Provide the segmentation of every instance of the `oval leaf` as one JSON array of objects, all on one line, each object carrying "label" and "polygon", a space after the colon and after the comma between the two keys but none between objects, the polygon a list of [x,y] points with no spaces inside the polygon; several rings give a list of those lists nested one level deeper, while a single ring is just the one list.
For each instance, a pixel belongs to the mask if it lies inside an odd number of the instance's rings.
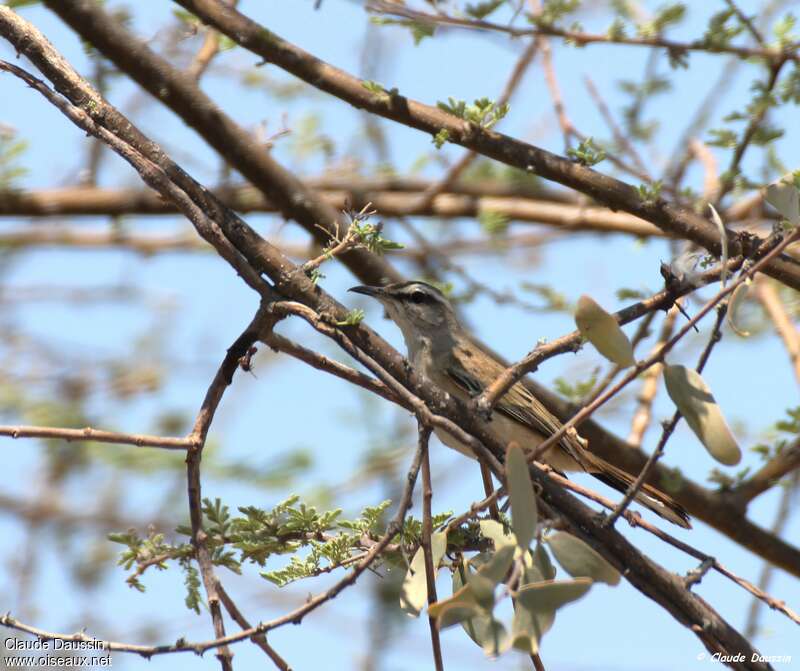
[{"label": "oval leaf", "polygon": [[714,459],[726,465],[736,465],[741,459],[741,451],[724,417],[709,388],[698,372],[679,365],[672,366],[668,365],[664,367],[664,380],[669,395],[693,431]]},{"label": "oval leaf", "polygon": [[480,607],[475,604],[471,604],[462,602],[451,602],[443,605],[438,611],[437,623],[440,630],[472,619],[484,612]]},{"label": "oval leaf", "polygon": [[540,618],[540,615],[523,606],[521,603],[517,602],[514,607],[514,615],[512,623],[511,641],[511,646],[529,655],[538,654],[539,648],[539,642],[546,630]]},{"label": "oval leaf", "polygon": [[591,342],[600,354],[614,363],[622,367],[628,367],[635,364],[632,345],[614,317],[603,309],[597,302],[587,295],[582,295],[578,300],[575,315],[575,322],[582,335]]},{"label": "oval leaf", "polygon": [[483,639],[483,649],[486,655],[491,656],[498,656],[508,648],[509,642],[509,635],[503,623],[493,618],[488,618],[487,626],[485,631],[481,635]]},{"label": "oval leaf", "polygon": [[502,523],[492,519],[482,519],[479,523],[481,534],[485,537],[493,541],[496,550],[506,545],[516,545],[517,543],[515,535],[505,531]]},{"label": "oval leaf", "polygon": [[516,597],[518,604],[527,609],[533,614],[537,615],[553,613],[565,605],[582,597],[591,588],[592,580],[588,578],[578,578],[574,580],[562,581],[548,581],[523,585],[517,592]]},{"label": "oval leaf", "polygon": [[591,580],[582,579],[577,581],[537,581],[537,583],[527,584],[520,588],[523,592],[523,597],[515,599],[511,642],[512,646],[529,654],[537,654],[541,637],[551,629],[555,619],[556,610],[570,601],[581,597],[591,586]]},{"label": "oval leaf", "polygon": [[[547,554],[547,551],[541,543],[537,543],[536,548],[533,553],[533,566],[539,573],[542,577],[541,580],[551,580],[556,577],[556,568],[550,560],[550,555]],[[537,580],[526,580],[526,582],[540,582]]]},{"label": "oval leaf", "polygon": [[513,560],[516,547],[509,544],[497,549],[489,561],[485,564],[475,573],[467,576],[468,585],[480,605],[490,611],[494,605],[494,591],[496,586],[505,578]]},{"label": "oval leaf", "polygon": [[[413,617],[417,617],[427,601],[427,583],[423,548],[420,546],[414,556],[405,577],[400,594],[400,605],[402,610]],[[447,536],[446,532],[433,533],[431,540],[431,551],[434,569],[434,580],[438,569],[438,565],[446,551],[447,541]]]},{"label": "oval leaf", "polygon": [[[476,615],[461,622],[462,627],[469,636],[479,647],[484,648],[487,642],[491,628],[491,615],[488,611],[478,608],[476,611]],[[453,574],[453,578],[452,582],[454,595],[458,594],[462,594],[462,601],[475,598],[468,589],[464,587],[461,571],[456,569]],[[468,562],[464,560],[462,566],[463,566],[464,574],[468,576],[470,571]],[[432,605],[430,610],[434,610]]]},{"label": "oval leaf", "polygon": [[447,609],[456,604],[467,607],[472,606],[478,607],[476,599],[469,586],[462,586],[455,591],[455,579],[454,581],[454,592],[452,596],[447,599],[442,600],[430,605],[428,612],[429,616],[433,618],[438,619]]},{"label": "oval leaf", "polygon": [[506,477],[511,505],[512,525],[517,543],[522,550],[527,550],[535,534],[538,519],[537,512],[536,500],[528,468],[528,464],[523,449],[517,444],[513,442],[509,445],[506,455]]},{"label": "oval leaf", "polygon": [[558,531],[548,536],[546,540],[557,560],[572,577],[586,577],[598,582],[603,582],[613,586],[618,584],[620,580],[620,573],[592,548],[580,539],[569,533]]},{"label": "oval leaf", "polygon": [[794,174],[789,174],[774,182],[767,186],[765,196],[765,198],[782,216],[795,225],[800,222],[800,194],[794,180]]}]

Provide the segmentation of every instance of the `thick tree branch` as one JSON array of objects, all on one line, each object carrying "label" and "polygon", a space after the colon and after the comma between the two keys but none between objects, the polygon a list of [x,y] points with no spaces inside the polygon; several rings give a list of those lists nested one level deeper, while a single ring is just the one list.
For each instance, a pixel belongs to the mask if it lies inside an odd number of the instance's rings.
[{"label": "thick tree branch", "polygon": [[[376,95],[363,86],[361,80],[317,58],[285,40],[242,14],[214,0],[176,0],[184,7],[246,48],[312,85],[353,105],[433,135],[445,130],[450,141],[494,159],[572,188],[589,196],[613,210],[622,210],[648,221],[670,235],[691,240],[718,256],[721,251],[719,236],[715,226],[689,209],[670,204],[660,199],[652,200],[644,199],[635,187],[542,149],[499,133],[476,126],[437,108],[431,107],[397,94]],[[800,289],[800,267],[782,257],[771,260],[764,272],[796,289]],[[730,254],[739,255],[748,241],[732,233],[729,242]]]},{"label": "thick tree branch", "polygon": [[[433,194],[428,203],[425,189],[438,186],[431,183],[421,183],[418,191],[379,189],[354,178],[349,188],[329,187],[323,182],[316,195],[331,207],[340,210],[351,208],[360,209],[369,202],[384,216],[422,216],[448,219],[461,218],[476,218],[485,211],[496,213],[514,221],[543,224],[572,231],[584,231],[602,233],[621,233],[642,237],[664,237],[663,231],[638,217],[596,206],[575,204],[519,195],[503,195],[502,189],[463,189],[451,184],[446,192]],[[176,208],[153,193],[136,189],[105,189],[93,187],[74,187],[31,191],[9,191],[0,193],[0,216],[56,218],[80,216],[120,216],[137,214],[150,215],[171,214],[176,212]],[[276,212],[279,208],[251,187],[218,189],[215,193],[226,205],[239,212]],[[123,241],[126,235],[120,232],[119,237]],[[493,195],[492,191],[499,191],[501,195]]]},{"label": "thick tree branch", "polygon": [[[687,590],[683,582],[646,557],[614,530],[599,527],[594,512],[550,480],[545,473],[533,467],[532,472],[545,502],[560,512],[572,531],[594,546],[607,560],[620,569],[633,585],[665,608],[680,622],[691,629],[711,652],[730,654],[743,653],[749,661],[754,651],[748,642],[707,604]],[[501,461],[505,446],[499,443],[484,422],[461,403],[444,395],[428,381],[422,380],[406,368],[402,358],[372,332],[364,327],[351,328],[347,340],[352,340],[364,355],[359,359],[399,394],[411,394],[415,410],[422,421],[438,422],[467,442],[477,454],[487,451],[494,457],[487,460],[498,477],[502,477]],[[261,242],[256,260],[259,272],[264,272],[283,294],[303,302],[307,308],[318,312],[318,325],[345,322],[347,312],[320,289],[314,285],[272,247]],[[409,474],[404,502],[382,542],[373,547],[374,552],[357,565],[356,570],[332,588],[293,612],[256,628],[220,638],[204,646],[220,647],[302,618],[305,614],[332,598],[357,578],[386,546],[401,522],[409,501],[420,459],[419,453]],[[240,253],[247,255],[253,252],[243,243],[253,243],[252,234],[239,228],[244,224],[235,220],[215,202],[210,216],[219,216],[219,225]],[[740,668],[768,668],[767,664],[746,661]],[[7,27],[7,13],[0,8],[0,31]],[[195,196],[200,201],[205,194]],[[436,408],[435,415],[428,408]]]}]

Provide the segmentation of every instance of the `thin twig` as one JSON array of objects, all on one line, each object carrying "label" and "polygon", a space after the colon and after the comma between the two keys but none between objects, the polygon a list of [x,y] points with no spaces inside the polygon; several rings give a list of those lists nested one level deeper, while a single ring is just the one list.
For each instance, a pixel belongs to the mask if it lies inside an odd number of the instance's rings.
[{"label": "thin twig", "polygon": [[[414,212],[428,210],[438,196],[452,187],[479,155],[475,150],[469,150],[463,154],[457,162],[451,166],[445,175],[438,181],[431,184],[423,193],[413,208]],[[509,79],[495,104],[497,108],[504,106],[510,99],[522,80],[527,69],[535,56],[537,49],[536,40],[531,40],[524,50],[511,72]]]},{"label": "thin twig", "polygon": [[[792,510],[792,501],[800,486],[800,471],[795,471],[790,481],[783,489],[775,518],[771,528],[772,533],[779,535],[783,532]],[[764,601],[756,595],[751,602],[743,634],[749,639],[755,637],[758,632],[758,621],[761,610],[761,605]],[[758,581],[758,589],[765,592],[769,587],[775,568],[771,563],[764,561]]]},{"label": "thin twig", "polygon": [[[800,238],[800,229],[797,229],[778,244],[774,246],[748,269],[743,271],[736,280],[720,291],[700,309],[692,319],[655,354],[640,362],[613,387],[605,392],[589,405],[584,407],[558,430],[539,445],[532,453],[531,458],[535,458],[554,445],[568,431],[579,424],[620,391],[643,371],[656,363],[663,361],[664,357],[695,325],[702,318],[744,281],[760,270],[790,244]],[[496,401],[502,396],[513,383],[515,373],[525,369],[527,357],[522,362],[507,369],[478,397],[473,402],[480,411],[488,412]]]},{"label": "thin twig", "polygon": [[411,410],[410,406],[405,406],[400,398],[391,391],[383,382],[312,350],[302,346],[271,330],[262,335],[260,339],[272,349],[289,355],[309,365],[318,370],[324,371],[373,393],[385,399]]},{"label": "thin twig", "polygon": [[603,118],[611,131],[615,144],[630,157],[638,171],[645,176],[647,182],[653,181],[640,155],[630,140],[621,130],[615,121],[605,101],[596,87],[590,76],[584,75],[584,81],[588,91]]},{"label": "thin twig", "polygon": [[[233,620],[243,629],[250,629],[252,626],[238,608],[235,603],[227,593],[220,583],[218,586],[218,594],[221,602]],[[265,634],[254,635],[250,640],[266,654],[281,671],[293,671],[289,665],[281,656],[268,642]]]},{"label": "thin twig", "polygon": [[[714,559],[709,555],[678,539],[645,520],[637,513],[627,510],[622,515],[631,526],[642,528],[666,543],[695,558],[702,561],[713,559],[714,563],[713,568],[719,573],[732,581],[774,609],[778,611],[800,626],[800,615],[786,606],[785,602],[774,598],[745,579],[733,573]],[[565,488],[598,503],[608,509],[612,510],[617,506],[614,502],[594,491],[572,481],[558,473],[550,466],[536,461],[534,465],[541,469],[554,481]]]},{"label": "thin twig", "polygon": [[[420,423],[418,427],[419,439],[419,448],[422,452],[422,488],[423,514],[421,543],[423,550],[427,590],[427,595],[429,606],[437,602],[435,575],[436,568],[433,562],[431,542],[433,532],[431,507],[432,499],[432,492],[429,449],[430,428]],[[434,662],[436,671],[444,671],[439,631],[436,620],[433,616],[429,615],[428,618]]]},{"label": "thin twig", "polygon": [[745,26],[752,36],[757,44],[762,48],[766,46],[764,39],[757,27],[755,26],[750,17],[744,14],[744,13],[733,0],[725,0],[726,3],[736,15],[740,22]]},{"label": "thin twig", "polygon": [[698,51],[713,54],[731,54],[744,58],[757,58],[770,62],[780,58],[787,58],[795,61],[800,60],[800,54],[796,54],[797,43],[788,44],[781,49],[724,45],[710,49],[706,41],[702,39],[682,42],[659,37],[642,37],[620,36],[562,29],[552,25],[539,25],[533,28],[518,28],[508,25],[447,15],[443,12],[432,14],[415,10],[387,0],[369,0],[367,8],[373,12],[413,19],[427,24],[442,25],[475,30],[499,32],[514,37],[534,36],[541,35],[559,38],[581,46],[596,44],[613,44],[664,48],[672,52]]},{"label": "thin twig", "polygon": [[[623,498],[609,515],[603,520],[603,526],[611,527],[619,517],[623,513],[639,491],[650,474],[655,464],[663,455],[666,445],[682,416],[680,411],[676,410],[669,422],[665,423],[658,444],[651,454],[635,480],[628,488]],[[701,355],[696,368],[698,373],[702,373],[713,348],[721,340],[721,329],[728,307],[727,303],[722,303],[717,306],[717,317],[706,345]]]},{"label": "thin twig", "polygon": [[111,432],[88,427],[80,429],[34,426],[0,426],[0,436],[7,436],[14,439],[29,438],[59,439],[69,441],[96,442],[116,444],[128,444],[140,447],[152,447],[173,450],[184,450],[189,449],[194,445],[191,438],[166,437],[141,434],[131,434]]},{"label": "thin twig", "polygon": [[[202,454],[210,427],[224,392],[230,384],[243,356],[256,340],[258,333],[258,325],[267,317],[261,307],[253,320],[228,350],[209,387],[197,416],[190,436],[193,440],[193,446],[187,454],[187,486],[190,518],[192,534],[191,539],[206,594],[216,638],[224,638],[226,634],[220,603],[219,589],[220,584],[215,571],[211,552],[207,543],[207,535],[203,528],[203,505],[201,489],[201,464]],[[232,671],[232,654],[228,646],[223,645],[218,648],[217,655],[223,671]]]},{"label": "thin twig", "polygon": [[137,653],[143,657],[180,652],[190,652],[201,654],[208,650],[226,646],[292,623],[299,624],[306,615],[337,596],[342,590],[354,583],[385,549],[401,529],[407,512],[411,504],[413,491],[421,465],[421,451],[418,449],[406,476],[404,488],[396,514],[389,523],[383,536],[370,550],[351,572],[326,591],[310,599],[289,613],[267,622],[263,622],[235,634],[203,642],[190,643],[182,639],[174,644],[154,646],[146,646],[108,641],[100,641],[82,632],[71,634],[65,634],[46,631],[20,622],[9,615],[0,615],[0,626],[4,626],[33,634],[43,639],[96,642],[102,645],[103,649]]},{"label": "thin twig", "polygon": [[[631,422],[631,429],[626,441],[637,447],[641,446],[644,436],[648,429],[652,418],[652,407],[658,388],[658,380],[662,367],[658,363],[644,373],[642,386],[637,398],[637,407]],[[657,341],[651,353],[656,351],[668,341],[673,331],[679,312],[676,306],[668,311],[664,319]]]}]

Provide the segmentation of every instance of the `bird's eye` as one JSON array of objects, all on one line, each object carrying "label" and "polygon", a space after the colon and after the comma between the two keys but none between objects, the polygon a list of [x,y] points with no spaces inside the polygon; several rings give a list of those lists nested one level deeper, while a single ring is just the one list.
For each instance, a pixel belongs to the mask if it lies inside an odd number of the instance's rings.
[{"label": "bird's eye", "polygon": [[409,298],[412,303],[419,304],[427,301],[428,297],[423,291],[414,291]]}]

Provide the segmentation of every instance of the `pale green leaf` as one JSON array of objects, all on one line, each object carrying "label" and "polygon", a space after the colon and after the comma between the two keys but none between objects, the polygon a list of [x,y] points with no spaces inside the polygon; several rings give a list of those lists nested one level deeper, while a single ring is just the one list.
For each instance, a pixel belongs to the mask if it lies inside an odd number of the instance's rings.
[{"label": "pale green leaf", "polygon": [[620,573],[591,547],[575,536],[565,532],[559,531],[547,536],[546,541],[558,561],[572,577],[586,577],[598,582],[602,582],[612,585],[617,585],[620,580]]},{"label": "pale green leaf", "polygon": [[510,642],[509,635],[503,623],[493,618],[489,618],[485,631],[481,633],[483,641],[483,651],[489,656],[497,656],[506,650]]},{"label": "pale green leaf", "polygon": [[800,224],[800,193],[793,174],[789,174],[774,182],[768,185],[766,189],[765,198],[782,216],[794,225]]},{"label": "pale green leaf", "polygon": [[[492,618],[490,613],[483,609],[477,608],[476,615],[461,622],[462,627],[469,636],[479,647],[483,648],[486,642],[488,636],[491,631],[491,624]],[[477,605],[471,592],[468,587],[465,587],[460,570],[456,570],[453,574],[452,582],[454,595],[459,594],[461,603],[468,605]],[[461,565],[465,575],[469,575],[470,571],[469,564],[465,559]]]},{"label": "pale green leaf", "polygon": [[710,389],[698,372],[680,365],[666,365],[664,369],[664,380],[669,395],[693,431],[714,459],[726,465],[738,465],[742,455],[736,440],[726,422],[721,410],[716,402]]},{"label": "pale green leaf", "polygon": [[627,367],[634,365],[635,361],[631,344],[615,318],[607,312],[595,301],[587,295],[582,295],[578,300],[575,315],[575,322],[582,335],[591,342],[601,355],[620,366]]},{"label": "pale green leaf", "polygon": [[506,545],[497,549],[488,562],[481,567],[476,573],[467,575],[467,582],[478,603],[489,611],[494,606],[494,591],[496,586],[505,578],[513,560],[516,547],[511,545]]},{"label": "pale green leaf", "polygon": [[[477,604],[472,604],[460,601],[445,603],[442,607],[437,610],[437,622],[439,629],[444,629],[457,624],[462,624],[474,618],[478,618],[485,613]],[[484,619],[489,619],[484,614]]]},{"label": "pale green leaf", "polygon": [[483,536],[493,541],[496,550],[505,545],[516,545],[517,543],[515,535],[505,531],[503,524],[498,521],[491,519],[484,519],[479,522],[480,529]]},{"label": "pale green leaf", "polygon": [[523,550],[527,549],[534,537],[538,520],[536,501],[524,451],[518,444],[511,443],[506,453],[506,477],[511,505],[512,519],[512,525],[519,547]]},{"label": "pale green leaf", "polygon": [[570,581],[549,581],[527,584],[521,587],[517,593],[511,639],[512,646],[529,654],[537,654],[542,636],[552,627],[556,611],[562,606],[583,596],[591,588],[592,581],[586,577]]},{"label": "pale green leaf", "polygon": [[524,582],[528,583],[533,582],[538,582],[555,579],[556,573],[556,569],[553,565],[547,552],[543,544],[538,541],[532,554],[526,557],[526,565]]},{"label": "pale green leaf", "polygon": [[590,578],[581,577],[573,580],[557,581],[549,581],[527,584],[520,587],[516,595],[517,601],[536,612],[546,612],[555,611],[565,605],[582,597],[590,588],[593,582]]},{"label": "pale green leaf", "polygon": [[[418,616],[427,600],[427,581],[423,548],[420,546],[414,556],[406,574],[400,593],[400,605],[402,610],[414,618]],[[434,569],[434,579],[438,570],[438,566],[446,550],[447,542],[447,534],[442,532],[432,534],[431,541],[431,551]]]}]

